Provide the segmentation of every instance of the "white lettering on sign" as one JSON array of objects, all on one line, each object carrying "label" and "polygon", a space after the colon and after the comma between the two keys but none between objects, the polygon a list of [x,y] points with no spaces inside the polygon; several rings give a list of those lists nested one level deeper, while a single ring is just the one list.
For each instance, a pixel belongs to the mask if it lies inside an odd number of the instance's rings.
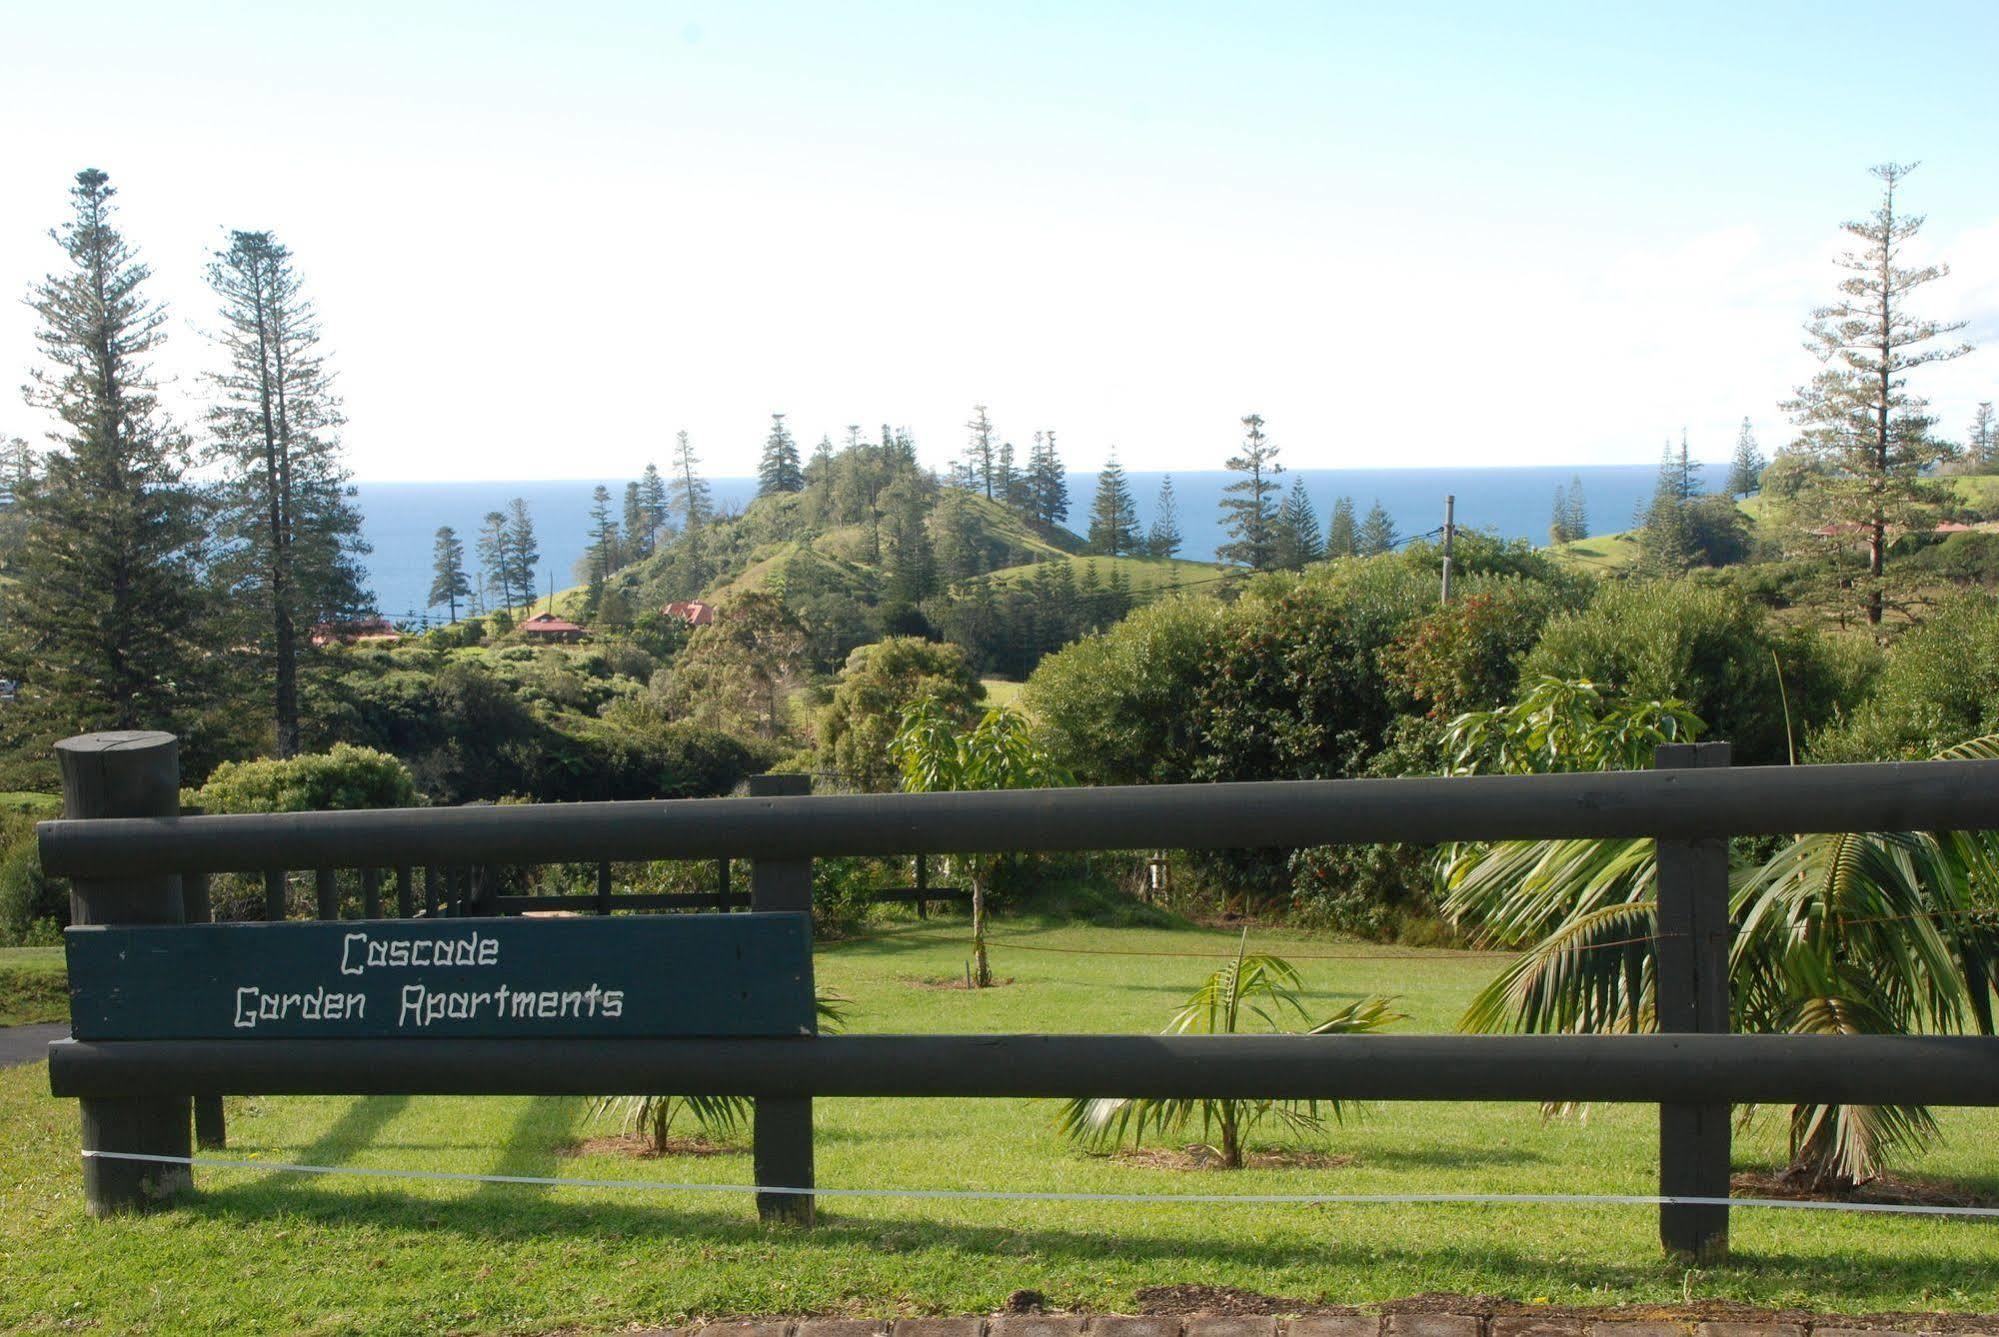
[{"label": "white lettering on sign", "polygon": [[621,1018],[624,990],[607,990],[593,982],[586,990],[516,990],[502,983],[489,990],[434,990],[422,984],[402,985],[396,1026],[423,1029],[442,1021],[467,1021],[485,1017],[498,1019],[547,1020],[574,1018]]},{"label": "white lettering on sign", "polygon": [[368,969],[401,969],[443,967],[492,967],[500,962],[498,940],[475,931],[464,937],[379,940],[366,932],[356,931],[343,935],[339,969],[342,975],[361,975]]},{"label": "white lettering on sign", "polygon": [[312,1021],[337,1021],[365,1019],[366,996],[359,993],[340,993],[321,988],[308,992],[287,993],[261,990],[253,985],[236,989],[233,1026],[238,1029],[254,1029],[259,1023],[291,1020]]}]

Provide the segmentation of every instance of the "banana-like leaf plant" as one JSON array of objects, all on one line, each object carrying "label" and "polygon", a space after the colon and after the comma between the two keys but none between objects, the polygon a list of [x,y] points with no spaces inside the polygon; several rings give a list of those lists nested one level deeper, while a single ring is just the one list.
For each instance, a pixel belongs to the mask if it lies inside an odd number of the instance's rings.
[{"label": "banana-like leaf plant", "polygon": [[[1201,1098],[1167,1099],[1103,1097],[1066,1101],[1057,1123],[1063,1134],[1085,1145],[1102,1148],[1179,1135],[1197,1123],[1204,1148],[1224,1168],[1242,1168],[1247,1134],[1267,1119],[1299,1133],[1323,1134],[1327,1118],[1340,1122],[1348,1111],[1347,1101]],[[1291,964],[1275,955],[1246,953],[1246,935],[1236,957],[1211,974],[1175,1013],[1164,1034],[1235,1034],[1252,1017],[1270,1032],[1284,1033],[1289,1023],[1308,1018],[1299,975]],[[1375,1032],[1405,1016],[1391,1010],[1392,999],[1376,995],[1350,1004],[1307,1029],[1311,1035]]]},{"label": "banana-like leaf plant", "polygon": [[[935,699],[923,698],[907,709],[889,751],[901,775],[905,793],[1062,787],[1074,784],[1073,777],[1045,751],[1020,713],[1004,707],[989,709],[975,726],[965,731]],[[986,888],[994,869],[994,856],[960,856],[970,883],[974,966],[969,975],[974,988],[986,988],[992,984],[986,933]]]}]

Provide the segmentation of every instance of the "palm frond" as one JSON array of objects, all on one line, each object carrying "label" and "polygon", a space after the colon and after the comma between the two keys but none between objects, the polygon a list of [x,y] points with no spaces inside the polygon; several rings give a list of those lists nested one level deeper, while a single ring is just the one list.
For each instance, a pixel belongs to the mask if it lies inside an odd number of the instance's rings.
[{"label": "palm frond", "polygon": [[[1352,1107],[1347,1101],[1097,1097],[1067,1100],[1056,1117],[1061,1134],[1086,1146],[1101,1149],[1179,1135],[1198,1122],[1201,1137],[1231,1166],[1239,1163],[1240,1136],[1264,1121],[1275,1121],[1298,1133],[1322,1133],[1327,1119],[1341,1122]],[[1248,952],[1246,931],[1235,957],[1210,974],[1175,1013],[1164,1030],[1169,1034],[1236,1034],[1246,1016],[1257,1018],[1268,1031],[1284,1032],[1284,1021],[1308,1016],[1302,999],[1303,983],[1295,967],[1279,956]],[[1373,996],[1349,1004],[1308,1029],[1310,1034],[1359,1034],[1378,1030],[1404,1018],[1386,997]],[[1219,1131],[1221,1148],[1212,1147]]]}]

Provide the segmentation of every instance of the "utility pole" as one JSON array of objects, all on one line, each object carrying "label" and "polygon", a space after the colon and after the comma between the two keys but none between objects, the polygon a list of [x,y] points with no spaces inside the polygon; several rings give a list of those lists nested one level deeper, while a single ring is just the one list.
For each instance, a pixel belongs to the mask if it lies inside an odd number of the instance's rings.
[{"label": "utility pole", "polygon": [[1445,518],[1442,534],[1442,563],[1441,602],[1448,604],[1451,598],[1452,586],[1452,554],[1454,531],[1454,495],[1446,495]]}]

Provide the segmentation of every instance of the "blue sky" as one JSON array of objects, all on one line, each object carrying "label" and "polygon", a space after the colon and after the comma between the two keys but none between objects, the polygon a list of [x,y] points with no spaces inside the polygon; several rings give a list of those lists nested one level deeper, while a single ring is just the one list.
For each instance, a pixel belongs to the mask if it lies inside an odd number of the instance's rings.
[{"label": "blue sky", "polygon": [[[1778,402],[1810,372],[1798,325],[1832,291],[1838,222],[1871,206],[1870,163],[1922,159],[1908,192],[1954,277],[1930,290],[1930,311],[1971,321],[1990,346],[1926,380],[1953,435],[1978,399],[1999,396],[1999,100],[1991,96],[1999,4],[1624,5],[94,4],[88,9],[4,0],[0,67],[0,290],[19,292],[49,265],[67,177],[85,163],[105,167],[177,321],[162,369],[183,419],[198,421],[208,310],[199,270],[225,227],[274,228],[297,252],[317,295],[347,400],[349,453],[362,478],[626,476],[688,427],[715,473],[747,472],[773,409],[809,441],[850,423],[907,425],[934,462],[954,452],[974,401],[1023,445],[1037,427],[1057,428],[1071,465],[1090,468],[1114,445],[1131,468],[1216,468],[1254,408],[1296,466],[1644,461],[1685,425],[1699,454],[1720,457],[1746,414],[1770,447],[1787,438]],[[0,366],[23,369],[33,356],[29,313],[10,303],[0,311]],[[33,414],[0,401],[0,430],[38,431]]]}]

